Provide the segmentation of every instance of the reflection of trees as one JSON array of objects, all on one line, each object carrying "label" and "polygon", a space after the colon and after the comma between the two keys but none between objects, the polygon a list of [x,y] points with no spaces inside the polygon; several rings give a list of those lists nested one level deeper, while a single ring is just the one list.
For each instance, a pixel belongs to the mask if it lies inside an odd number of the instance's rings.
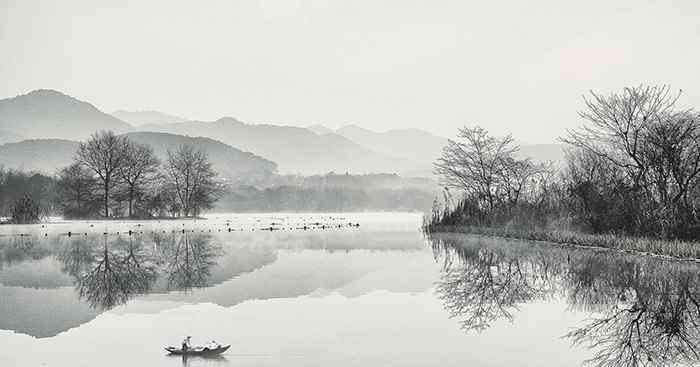
[{"label": "reflection of trees", "polygon": [[59,257],[62,261],[66,270],[76,278],[78,291],[80,298],[85,300],[93,307],[107,309],[124,303],[136,295],[148,292],[155,280],[157,275],[155,266],[149,255],[140,241],[118,239],[112,243],[108,243],[105,237],[103,246],[87,245],[86,241],[79,240],[68,244]]},{"label": "reflection of trees", "polygon": [[[599,314],[584,326],[573,331],[567,335],[574,343],[592,346],[596,351],[590,362],[598,366],[650,366],[680,364],[694,364],[700,362],[700,291],[698,287],[698,271],[679,264],[649,263],[643,264],[619,261],[623,264],[613,264],[608,268],[609,272],[601,273],[599,293],[605,293],[607,298],[605,307],[599,307]],[[580,294],[594,293],[594,289],[575,289]]]},{"label": "reflection of trees", "polygon": [[191,234],[185,233],[175,237],[168,241],[161,241],[160,251],[165,262],[163,271],[167,277],[167,286],[168,290],[176,289],[181,290],[185,290],[193,288],[206,286],[211,274],[211,267],[216,264],[216,259],[221,253],[221,248],[212,241],[212,236],[207,234]]},{"label": "reflection of trees", "polygon": [[449,265],[443,268],[443,272],[437,287],[437,291],[451,317],[460,317],[463,330],[482,330],[489,327],[490,323],[502,318],[511,320],[513,311],[518,309],[518,304],[526,302],[541,296],[546,290],[539,278],[530,275],[537,273],[522,268],[522,264],[516,259],[504,259],[502,254],[483,248],[475,252],[469,252],[463,251],[459,253],[465,260],[469,256],[470,261],[463,261],[456,266],[453,260],[448,261]]},{"label": "reflection of trees", "polygon": [[593,349],[595,354],[590,362],[598,366],[650,366],[700,363],[700,266],[610,253],[600,253],[584,250],[569,250],[502,242],[489,243],[465,239],[447,238],[432,241],[436,259],[443,262],[443,273],[436,290],[450,316],[460,318],[464,330],[482,330],[498,319],[509,319],[520,304],[555,295],[563,296],[572,308],[593,313],[595,317],[582,327],[574,330],[567,335],[574,343],[585,345]]},{"label": "reflection of trees", "polygon": [[66,243],[58,254],[58,258],[62,264],[62,270],[67,273],[76,278],[79,278],[95,260],[94,245],[86,240],[83,236]]}]

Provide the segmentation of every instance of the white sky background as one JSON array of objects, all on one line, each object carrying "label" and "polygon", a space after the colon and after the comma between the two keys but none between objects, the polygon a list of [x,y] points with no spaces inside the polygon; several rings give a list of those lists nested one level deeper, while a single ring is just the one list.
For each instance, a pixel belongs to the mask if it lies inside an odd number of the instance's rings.
[{"label": "white sky background", "polygon": [[583,105],[581,95],[590,89],[607,92],[642,83],[666,83],[685,92],[681,102],[691,107],[700,101],[700,1],[576,1],[348,1],[66,1],[0,0],[0,99],[40,88],[53,88],[93,103],[107,113],[117,109],[152,109],[196,119],[212,120],[228,114],[253,124],[266,122],[305,126],[318,122],[333,127],[351,123],[379,131],[394,128],[420,128],[451,137],[460,126],[479,124],[498,134],[509,132],[525,143],[549,143],[580,123],[576,113]]}]

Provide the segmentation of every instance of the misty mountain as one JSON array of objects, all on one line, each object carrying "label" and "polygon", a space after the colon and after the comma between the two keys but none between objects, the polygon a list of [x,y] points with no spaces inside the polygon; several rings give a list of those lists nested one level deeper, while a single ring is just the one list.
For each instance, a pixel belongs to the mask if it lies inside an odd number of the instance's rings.
[{"label": "misty mountain", "polygon": [[17,169],[27,171],[34,171],[49,174],[55,173],[61,168],[71,163],[79,144],[77,141],[58,139],[34,139],[0,145],[0,165],[6,168]]},{"label": "misty mountain", "polygon": [[130,129],[130,125],[108,114],[102,112],[90,103],[84,102],[54,90],[41,89],[33,91],[27,94],[0,100],[0,130],[6,130],[30,139],[37,138],[56,138],[76,140],[84,139],[94,132],[101,130],[112,130],[116,132],[124,132]]},{"label": "misty mountain", "polygon": [[[194,138],[183,136],[163,133],[139,132],[125,134],[133,141],[151,146],[158,157],[162,160],[166,159],[168,149],[173,150],[183,144],[189,144],[207,152],[214,168],[221,177],[249,182],[265,178],[276,171],[276,163],[250,153],[245,152],[209,138]],[[19,142],[0,145],[0,165],[9,168],[52,174],[71,163],[80,142],[60,139],[34,139]]]},{"label": "misty mountain", "polygon": [[187,144],[203,150],[207,153],[215,171],[222,177],[236,180],[255,181],[266,177],[277,171],[276,163],[249,152],[245,152],[216,140],[203,137],[191,137],[167,133],[145,132],[133,132],[125,134],[131,141],[151,146],[156,154],[161,160],[165,160],[167,156],[167,150],[173,151],[183,144]]},{"label": "misty mountain", "polygon": [[212,122],[194,121],[181,123],[141,126],[143,130],[173,133],[183,135],[211,137],[243,150],[255,153],[277,162],[282,173],[318,174],[334,171],[343,173],[402,172],[415,168],[416,164],[409,160],[397,158],[370,150],[342,136],[335,134],[319,135],[308,129],[297,127],[262,124],[247,124],[230,117],[226,117]]},{"label": "misty mountain", "polygon": [[[383,132],[376,132],[353,125],[347,125],[334,132],[370,149],[399,157],[412,159],[422,163],[430,164],[440,157],[443,148],[448,142],[447,138],[441,137],[420,129],[400,129]],[[526,144],[521,146],[518,155],[522,157],[527,157],[539,162],[548,161],[560,162],[564,160],[563,144]],[[324,126],[318,125],[317,130]]]},{"label": "misty mountain", "polygon": [[347,125],[335,131],[335,133],[345,137],[369,149],[386,154],[401,158],[409,159],[422,165],[422,168],[429,167],[440,155],[443,147],[447,142],[446,138],[440,137],[426,131],[417,129],[400,129],[390,130],[383,132],[377,132],[354,125]]},{"label": "misty mountain", "polygon": [[156,111],[133,111],[119,110],[112,113],[111,115],[134,126],[138,126],[148,124],[163,124],[183,122],[187,121],[187,119],[180,117],[171,115]]}]

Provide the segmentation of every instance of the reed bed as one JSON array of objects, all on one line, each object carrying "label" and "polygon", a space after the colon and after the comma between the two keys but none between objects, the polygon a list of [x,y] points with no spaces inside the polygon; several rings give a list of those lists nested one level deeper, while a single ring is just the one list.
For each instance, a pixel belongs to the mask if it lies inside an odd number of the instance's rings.
[{"label": "reed bed", "polygon": [[700,260],[700,243],[670,239],[662,239],[643,237],[633,237],[615,234],[591,234],[572,231],[539,229],[527,229],[504,226],[500,227],[488,227],[464,225],[446,225],[435,223],[426,217],[423,227],[426,233],[453,232],[495,237],[540,241],[573,246],[602,248],[642,254],[650,254],[682,259]]}]

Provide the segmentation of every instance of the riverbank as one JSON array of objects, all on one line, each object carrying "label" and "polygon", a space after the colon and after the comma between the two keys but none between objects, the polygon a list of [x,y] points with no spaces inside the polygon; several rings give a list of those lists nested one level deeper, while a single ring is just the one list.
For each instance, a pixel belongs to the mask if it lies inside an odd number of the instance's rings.
[{"label": "riverbank", "polygon": [[508,227],[483,227],[460,225],[433,225],[423,226],[426,233],[446,232],[471,234],[485,236],[548,242],[563,245],[580,247],[601,248],[640,254],[649,254],[679,259],[700,261],[700,243],[675,240],[666,240],[642,237],[633,237],[610,234],[589,234],[571,231],[530,229],[519,229]]}]

